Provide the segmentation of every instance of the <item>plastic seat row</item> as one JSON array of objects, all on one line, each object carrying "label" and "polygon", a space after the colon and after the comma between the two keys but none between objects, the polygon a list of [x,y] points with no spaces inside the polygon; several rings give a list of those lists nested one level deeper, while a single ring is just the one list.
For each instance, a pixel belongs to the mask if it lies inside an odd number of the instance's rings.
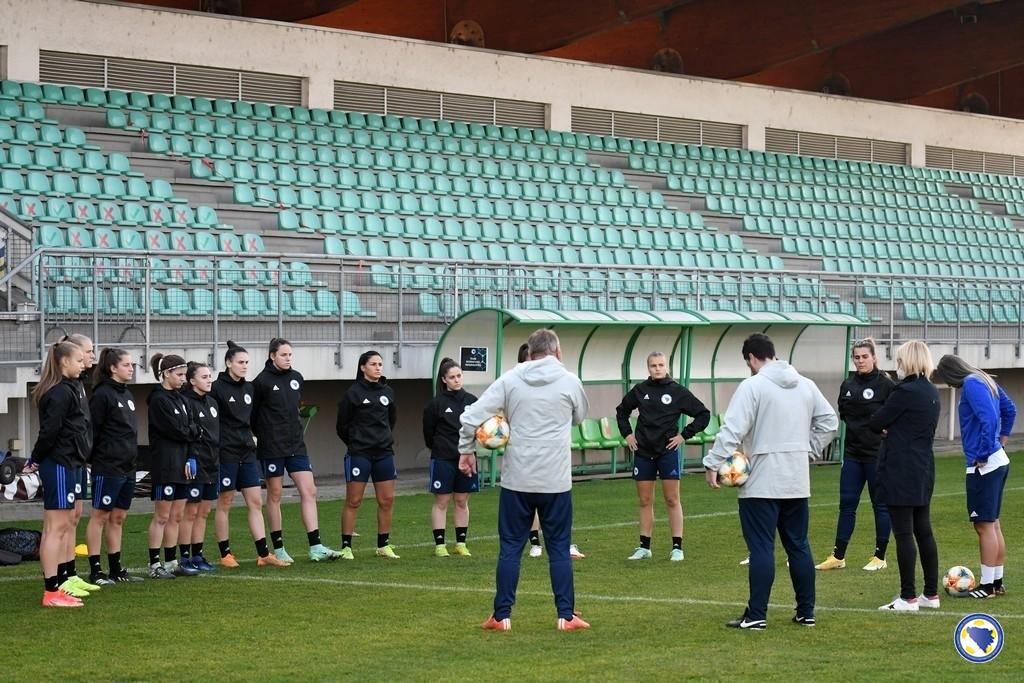
[{"label": "plastic seat row", "polygon": [[27,145],[13,146],[9,149],[0,147],[0,168],[15,170],[46,171],[58,171],[132,177],[142,177],[143,174],[131,170],[126,156],[119,153],[106,154],[96,151],[87,151],[83,153],[76,149],[55,149],[51,147],[35,147]]},{"label": "plastic seat row", "polygon": [[893,299],[942,302],[950,300],[977,303],[1019,303],[1023,293],[1019,285],[995,285],[979,286],[975,284],[967,285],[953,281],[944,281],[868,280],[864,282],[863,291],[865,298],[886,301]]},{"label": "plastic seat row", "polygon": [[1024,237],[1021,233],[1009,231],[991,231],[983,229],[958,230],[954,229],[916,226],[897,226],[877,224],[769,217],[743,216],[743,229],[767,235],[875,241],[906,241],[975,246],[1021,248],[1024,244]]},{"label": "plastic seat row", "polygon": [[72,127],[63,128],[57,125],[46,123],[39,125],[27,122],[17,122],[13,126],[9,123],[0,121],[0,144],[14,145],[27,145],[85,150],[100,151],[99,147],[87,143],[84,132],[78,128]]},{"label": "plastic seat row", "polygon": [[782,251],[804,255],[847,258],[929,260],[987,263],[1024,264],[1024,256],[1019,249],[986,248],[939,244],[891,242],[877,241],[838,240],[797,237],[782,237]]},{"label": "plastic seat row", "polygon": [[215,210],[210,207],[200,206],[195,209],[183,204],[170,205],[161,203],[145,204],[134,202],[99,201],[95,203],[89,199],[76,199],[69,201],[62,196],[46,198],[28,195],[16,200],[13,194],[0,191],[0,207],[18,215],[24,220],[50,224],[82,223],[95,226],[154,227],[231,230],[231,226],[220,223]]},{"label": "plastic seat row", "polygon": [[0,172],[0,189],[25,195],[43,195],[55,197],[77,196],[136,201],[144,200],[185,204],[186,200],[174,197],[172,187],[166,180],[156,179],[151,183],[141,177],[129,177],[125,179],[118,175],[102,175],[57,172],[52,174],[41,171],[7,169]]},{"label": "plastic seat row", "polygon": [[884,259],[875,260],[846,258],[823,258],[824,270],[830,272],[851,273],[877,275],[908,275],[967,278],[980,277],[1019,279],[1024,273],[1024,268],[1014,265],[928,262],[892,260]]},{"label": "plastic seat row", "polygon": [[48,280],[66,282],[117,282],[141,284],[146,281],[147,272],[152,284],[167,285],[212,285],[215,281],[220,284],[275,287],[282,285],[305,287],[323,287],[325,283],[314,279],[309,266],[302,262],[282,263],[276,260],[264,261],[252,258],[240,261],[227,257],[216,261],[210,259],[160,258],[152,257],[147,260],[137,257],[85,257],[70,255],[46,256],[43,263],[43,274]]},{"label": "plastic seat row", "polygon": [[110,249],[166,251],[242,253],[263,253],[265,249],[262,237],[254,232],[238,235],[231,233],[188,232],[184,230],[165,231],[158,229],[142,231],[126,228],[119,229],[99,228],[92,230],[71,226],[65,230],[57,226],[45,225],[40,228],[36,235],[37,246]]},{"label": "plastic seat row", "polygon": [[1021,304],[993,304],[989,305],[974,303],[953,304],[949,303],[903,303],[903,318],[908,321],[952,325],[959,323],[978,324],[985,324],[990,321],[996,324],[1017,324],[1021,319]]}]

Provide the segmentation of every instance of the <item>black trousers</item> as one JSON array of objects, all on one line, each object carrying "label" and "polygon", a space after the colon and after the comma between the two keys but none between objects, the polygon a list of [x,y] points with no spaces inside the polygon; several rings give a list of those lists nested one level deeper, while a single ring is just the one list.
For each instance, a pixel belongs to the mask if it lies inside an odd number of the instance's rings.
[{"label": "black trousers", "polygon": [[938,594],[938,559],[937,548],[930,522],[930,506],[897,506],[889,505],[888,508],[897,549],[897,556],[901,585],[900,597],[904,599],[916,598],[915,576],[917,555],[919,551],[924,578],[923,594],[927,596],[934,596]]}]

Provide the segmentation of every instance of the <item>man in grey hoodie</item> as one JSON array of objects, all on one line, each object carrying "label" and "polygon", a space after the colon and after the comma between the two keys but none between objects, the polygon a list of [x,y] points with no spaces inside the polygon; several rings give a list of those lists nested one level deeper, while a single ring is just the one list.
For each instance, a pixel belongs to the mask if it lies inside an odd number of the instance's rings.
[{"label": "man in grey hoodie", "polygon": [[573,571],[569,551],[572,522],[570,427],[583,421],[589,408],[581,381],[562,366],[558,337],[552,330],[540,329],[528,338],[529,359],[505,373],[486,390],[477,402],[467,407],[461,416],[460,453],[460,470],[469,475],[476,471],[474,440],[477,427],[492,416],[503,413],[510,425],[510,438],[502,459],[501,482],[498,517],[500,549],[496,572],[496,591],[493,613],[482,626],[486,630],[511,630],[510,616],[518,583],[521,557],[535,513],[539,515],[549,556],[550,575],[558,616],[557,629],[568,631],[589,628],[589,624],[574,614]]},{"label": "man in grey hoodie", "polygon": [[738,450],[746,454],[751,466],[750,477],[738,491],[739,515],[743,534],[750,553],[749,572],[749,602],[743,616],[727,623],[729,627],[762,631],[767,626],[766,611],[775,573],[774,552],[775,534],[777,529],[788,556],[789,568],[797,599],[797,612],[792,622],[806,626],[814,626],[815,571],[807,536],[809,519],[808,500],[810,495],[809,462],[820,455],[834,437],[838,428],[838,416],[812,381],[802,376],[789,364],[775,358],[775,347],[765,334],[753,334],[745,340],[741,351],[752,375],[740,384],[730,402],[714,445],[703,460],[709,487],[719,488],[717,470],[724,460]]}]

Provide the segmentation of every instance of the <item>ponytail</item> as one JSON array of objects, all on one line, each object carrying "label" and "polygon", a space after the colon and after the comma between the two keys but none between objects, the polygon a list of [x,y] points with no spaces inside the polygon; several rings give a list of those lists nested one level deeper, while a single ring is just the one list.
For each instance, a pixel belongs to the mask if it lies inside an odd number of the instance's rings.
[{"label": "ponytail", "polygon": [[443,380],[452,368],[460,368],[459,364],[452,359],[446,357],[441,360],[436,381],[436,388],[438,393],[442,392],[447,388]]},{"label": "ponytail", "polygon": [[128,353],[125,349],[110,347],[105,347],[99,356],[93,377],[93,384],[97,385],[104,380],[112,378],[111,366],[117,365]]},{"label": "ponytail", "polygon": [[60,341],[50,346],[45,359],[39,383],[32,389],[31,396],[33,402],[38,405],[43,396],[63,380],[63,375],[61,371],[61,364],[64,359],[71,356],[75,351],[82,352],[81,346],[69,341]]},{"label": "ponytail", "polygon": [[362,368],[373,356],[377,356],[383,358],[380,353],[374,350],[370,350],[361,354],[358,360],[357,366],[356,379],[357,381],[364,378]]},{"label": "ponytail", "polygon": [[154,376],[160,381],[162,381],[162,376],[164,372],[182,367],[186,367],[186,361],[180,356],[173,354],[166,355],[159,353],[153,356],[150,363]]},{"label": "ponytail", "polygon": [[276,353],[281,347],[286,345],[291,346],[291,344],[288,340],[281,338],[275,338],[270,341],[268,355],[268,359]]}]

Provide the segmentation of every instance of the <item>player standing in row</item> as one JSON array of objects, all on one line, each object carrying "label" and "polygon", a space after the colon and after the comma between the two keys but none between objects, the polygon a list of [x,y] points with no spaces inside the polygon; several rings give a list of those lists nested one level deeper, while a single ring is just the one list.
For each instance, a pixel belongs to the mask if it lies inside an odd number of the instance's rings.
[{"label": "player standing in row", "polygon": [[[121,563],[123,525],[130,509],[135,488],[138,434],[136,405],[127,386],[134,376],[135,365],[131,354],[123,349],[107,347],[101,352],[95,374],[93,394],[90,401],[90,408],[93,433],[93,446],[91,459],[92,479],[92,511],[86,531],[90,568],[90,583],[101,585],[141,582],[142,578],[131,575]],[[103,574],[100,555],[105,530],[109,567],[109,574]]]},{"label": "player standing in row", "polygon": [[975,598],[986,598],[1005,594],[1003,575],[1006,553],[1006,546],[999,519],[1009,467],[1009,460],[1004,449],[1016,418],[1016,409],[1013,402],[992,376],[954,355],[945,355],[939,361],[934,374],[949,385],[961,389],[958,410],[962,440],[966,461],[966,499],[968,516],[978,536],[981,567],[979,586],[969,594]]},{"label": "player standing in row", "polygon": [[[181,356],[157,354],[151,360],[151,367],[160,384],[150,394],[148,400],[148,430],[149,434],[154,514],[148,531],[150,577],[156,579],[171,579],[177,576],[196,576],[199,570],[177,563],[178,533],[188,495],[188,484],[196,477],[198,464],[191,452],[193,445],[200,437],[199,426],[190,419],[190,413],[180,392],[186,381],[187,363]],[[161,546],[164,553],[164,563],[159,562]]]},{"label": "player standing in row", "polygon": [[229,340],[225,357],[225,369],[213,383],[211,393],[219,407],[220,431],[220,490],[215,518],[215,527],[221,559],[220,566],[236,569],[239,565],[231,550],[229,535],[230,510],[234,500],[236,491],[240,491],[247,508],[248,525],[256,547],[258,566],[288,566],[269,551],[264,524],[260,466],[256,457],[256,445],[251,426],[251,419],[254,390],[252,383],[246,380],[250,359],[247,350]]},{"label": "player standing in row", "polygon": [[377,351],[366,351],[359,357],[356,379],[339,401],[336,424],[337,435],[348,446],[345,458],[346,498],[342,513],[342,558],[349,560],[354,559],[351,543],[358,511],[363,499],[367,483],[372,479],[377,506],[377,538],[376,555],[389,559],[399,559],[390,541],[390,537],[397,472],[393,449],[393,430],[397,420],[397,410],[394,393],[383,374],[383,359]]},{"label": "player standing in row", "polygon": [[455,503],[454,519],[456,536],[455,555],[470,556],[467,544],[469,517],[469,495],[479,490],[479,478],[477,474],[466,475],[458,470],[460,418],[465,408],[478,398],[464,389],[462,369],[454,360],[445,357],[441,362],[438,371],[435,395],[424,408],[423,419],[424,442],[431,452],[428,491],[434,495],[431,518],[436,557],[449,557],[445,537],[448,504],[454,495]]},{"label": "player standing in row", "polygon": [[[78,483],[81,489],[75,505],[73,522],[74,528],[71,537],[66,540],[67,546],[64,553],[65,560],[64,566],[68,576],[77,585],[80,590],[93,591],[100,590],[96,584],[87,583],[77,575],[76,558],[77,528],[83,514],[85,501],[88,497],[89,485],[89,467],[82,467],[79,473],[79,479]],[[77,387],[80,405],[87,418],[91,421],[89,402],[85,388],[85,382],[94,366],[96,357],[93,341],[87,336],[82,334],[72,334],[61,339],[62,342],[69,342],[78,346],[83,351],[83,372],[74,380]]]},{"label": "player standing in row", "polygon": [[[650,547],[654,521],[653,501],[655,480],[660,477],[667,510],[672,541],[670,561],[682,561],[683,512],[679,498],[679,481],[682,470],[681,446],[685,440],[702,431],[710,422],[710,411],[692,393],[669,376],[666,355],[659,351],[653,351],[647,357],[648,379],[634,386],[625,396],[616,409],[617,424],[634,454],[634,467],[633,474],[639,499],[640,544],[628,560],[650,559],[652,555]],[[639,411],[635,434],[628,419],[634,410]],[[679,424],[681,414],[693,418],[680,433]]]},{"label": "player standing in row", "polygon": [[304,430],[299,413],[304,377],[292,367],[293,349],[287,340],[275,338],[270,341],[268,358],[263,369],[253,382],[253,404],[251,422],[257,441],[257,456],[262,461],[267,488],[267,515],[275,557],[288,564],[294,561],[284,548],[281,503],[284,475],[287,471],[299,493],[302,520],[306,530],[310,561],[334,560],[340,558],[340,553],[322,544],[318,524],[317,493],[310,460],[304,440]]},{"label": "player standing in row", "polygon": [[188,487],[188,496],[182,523],[179,528],[178,544],[181,557],[180,564],[192,567],[202,572],[208,572],[216,570],[202,555],[207,522],[211,508],[219,493],[219,454],[220,432],[219,407],[211,393],[213,380],[211,368],[206,363],[188,362],[186,377],[187,384],[181,392],[191,412],[191,417],[199,426],[201,437],[193,446],[192,454],[197,460],[197,474]]},{"label": "player standing in row", "polygon": [[864,567],[865,571],[877,571],[888,567],[885,558],[891,527],[888,510],[876,493],[876,465],[881,436],[868,428],[868,421],[872,414],[882,407],[895,386],[887,374],[877,368],[874,341],[870,338],[857,341],[852,345],[851,356],[855,370],[841,385],[838,400],[839,417],[846,423],[845,444],[840,476],[839,513],[834,549],[827,559],[815,566],[818,571],[846,568],[845,554],[855,527],[857,509],[866,483],[874,512],[875,532],[875,550],[872,557]]},{"label": "player standing in row", "polygon": [[42,603],[43,607],[81,607],[83,602],[72,594],[88,595],[66,579],[65,570],[67,538],[74,533],[74,506],[81,489],[79,469],[84,468],[90,451],[92,435],[88,417],[81,408],[76,380],[83,373],[84,355],[80,347],[68,342],[59,342],[49,348],[40,380],[30,396],[39,409],[39,432],[31,455],[30,466],[38,467],[44,501],[43,529],[39,553],[44,579],[44,592]]}]

